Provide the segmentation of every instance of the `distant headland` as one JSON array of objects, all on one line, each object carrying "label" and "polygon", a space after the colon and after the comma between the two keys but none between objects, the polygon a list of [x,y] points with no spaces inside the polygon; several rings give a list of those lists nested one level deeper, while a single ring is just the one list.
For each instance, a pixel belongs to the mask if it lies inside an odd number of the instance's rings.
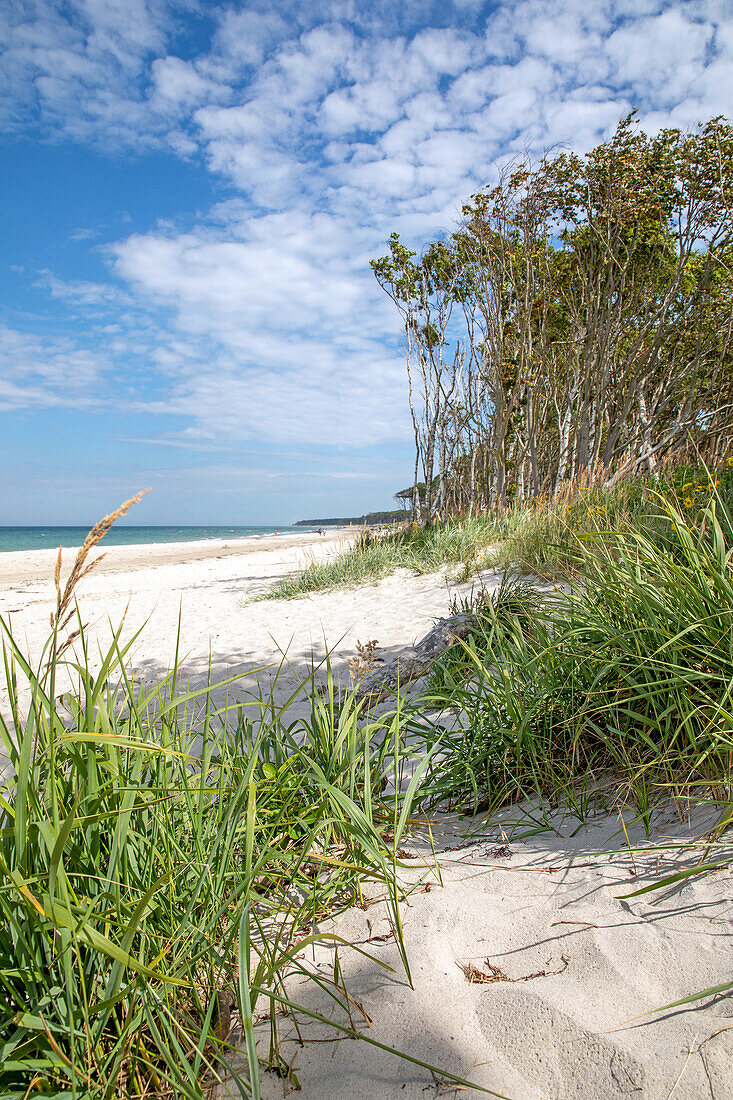
[{"label": "distant headland", "polygon": [[368,513],[359,517],[310,519],[296,521],[293,526],[322,527],[332,526],[367,525],[390,523],[403,520],[409,517],[409,513],[404,510],[387,511]]}]

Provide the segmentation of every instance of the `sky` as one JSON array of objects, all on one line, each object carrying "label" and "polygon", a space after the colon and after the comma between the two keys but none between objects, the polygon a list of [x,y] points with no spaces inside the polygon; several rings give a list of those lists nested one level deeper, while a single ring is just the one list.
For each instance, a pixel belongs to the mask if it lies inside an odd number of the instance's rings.
[{"label": "sky", "polygon": [[688,125],[733,110],[733,0],[440,0],[325,0],[216,3],[209,0],[0,0],[0,427],[0,525],[90,523],[141,487],[153,487],[129,522],[172,524],[278,524],[393,507],[392,495],[411,481],[412,447],[400,322],[368,268],[394,230],[414,249],[457,226],[461,205],[516,151],[567,148],[584,151],[611,135],[619,118],[636,108],[644,129]]}]

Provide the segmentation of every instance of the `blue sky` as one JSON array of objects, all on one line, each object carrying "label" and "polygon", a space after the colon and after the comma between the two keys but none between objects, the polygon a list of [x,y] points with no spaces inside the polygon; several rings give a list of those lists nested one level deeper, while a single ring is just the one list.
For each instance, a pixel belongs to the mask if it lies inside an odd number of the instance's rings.
[{"label": "blue sky", "polygon": [[0,230],[4,246],[0,262],[0,524],[90,522],[145,484],[154,488],[130,520],[139,523],[282,523],[308,516],[353,514],[390,505],[392,494],[410,480],[412,450],[398,322],[367,267],[394,229],[415,246],[456,225],[460,204],[517,150],[563,146],[584,150],[606,137],[633,106],[649,131],[668,124],[686,126],[733,109],[733,0],[544,0],[417,2],[212,3],[208,0],[15,0],[0,7]]}]

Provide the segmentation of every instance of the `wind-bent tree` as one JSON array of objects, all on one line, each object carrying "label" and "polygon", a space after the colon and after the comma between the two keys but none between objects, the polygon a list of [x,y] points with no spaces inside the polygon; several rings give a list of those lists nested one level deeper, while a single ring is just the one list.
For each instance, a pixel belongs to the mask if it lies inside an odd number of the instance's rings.
[{"label": "wind-bent tree", "polygon": [[392,235],[388,255],[371,263],[377,277],[400,311],[405,330],[410,399],[416,443],[413,514],[426,520],[559,490],[567,479],[654,471],[660,462],[693,444],[719,456],[729,445],[733,405],[733,130],[727,120],[716,118],[689,133],[669,128],[647,137],[630,116],[621,121],[612,139],[583,156],[565,153],[532,163],[525,159],[500,174],[496,184],[477,193],[463,208],[464,223],[446,240],[429,244],[419,257]]},{"label": "wind-bent tree", "polygon": [[[461,273],[448,244],[436,242],[431,244],[419,260],[394,235],[390,239],[390,254],[372,263],[377,279],[390,296],[401,314],[406,334],[408,389],[416,448],[413,502],[413,512],[416,517],[445,514],[447,495],[446,480],[449,466],[456,457],[449,426],[456,409],[464,356],[460,342],[456,341],[451,353],[448,336],[458,292],[457,279]],[[421,468],[425,488],[422,496],[418,489],[419,475]],[[434,482],[436,471],[438,480],[437,493]]]}]

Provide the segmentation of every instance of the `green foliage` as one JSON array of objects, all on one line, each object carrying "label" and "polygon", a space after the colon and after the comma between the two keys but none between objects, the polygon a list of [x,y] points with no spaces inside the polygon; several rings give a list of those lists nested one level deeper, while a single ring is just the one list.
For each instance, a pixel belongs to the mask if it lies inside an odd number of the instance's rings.
[{"label": "green foliage", "polygon": [[429,777],[432,798],[477,806],[525,797],[577,799],[579,791],[610,776],[633,802],[647,827],[654,802],[669,795],[710,796],[725,803],[731,800],[730,774],[733,761],[733,531],[729,513],[717,496],[705,506],[701,528],[691,529],[682,512],[670,500],[658,500],[667,525],[664,546],[641,530],[609,532],[577,547],[574,564],[582,581],[567,594],[545,594],[543,608],[502,616],[489,601],[481,604],[481,627],[463,651],[472,664],[471,676],[441,684],[439,669],[434,674],[432,691],[418,707],[450,708],[461,715],[461,730],[447,737],[438,725],[427,733],[428,744],[441,743]]},{"label": "green foliage", "polygon": [[[10,764],[0,791],[0,1093],[19,1099],[32,1095],[87,1098],[162,1096],[199,1098],[218,1077],[229,1049],[223,1007],[234,1002],[243,1022],[249,1050],[249,1074],[238,1082],[242,1095],[258,1096],[258,1068],[251,1027],[252,1013],[283,997],[284,973],[307,969],[298,954],[316,935],[314,923],[338,907],[359,899],[363,876],[385,885],[395,929],[399,929],[396,852],[413,792],[406,795],[401,815],[380,796],[399,752],[398,719],[362,720],[354,700],[314,696],[309,719],[294,722],[269,699],[260,700],[250,718],[244,706],[213,706],[213,685],[194,692],[180,689],[178,667],[154,687],[134,682],[126,664],[127,649],[115,638],[95,674],[87,660],[84,634],[77,643],[82,658],[65,661],[55,632],[40,666],[34,671],[3,622],[10,713],[0,719],[0,734]],[[60,695],[55,685],[65,671],[71,674],[74,687]],[[269,1063],[279,1065],[274,1015]],[[333,996],[348,1010],[346,992],[334,985]]]},{"label": "green foliage", "polygon": [[376,536],[365,530],[348,549],[331,560],[314,561],[299,574],[284,578],[260,599],[292,598],[335,587],[356,585],[375,581],[399,568],[408,568],[417,574],[435,572],[445,565],[461,565],[466,576],[487,561],[486,554],[495,537],[494,523],[490,517],[483,516],[420,527],[416,525],[405,527],[383,536]]},{"label": "green foliage", "polygon": [[336,517],[302,520],[297,521],[293,526],[300,527],[359,526],[382,524],[387,524],[404,521],[405,517],[404,509],[388,511],[372,512],[356,517]]},{"label": "green foliage", "polygon": [[712,470],[703,465],[683,464],[663,472],[659,476],[621,480],[609,488],[599,485],[569,490],[554,497],[514,505],[500,513],[496,520],[496,532],[501,541],[496,562],[551,580],[574,575],[590,560],[578,550],[602,542],[613,532],[643,531],[658,544],[675,554],[678,544],[665,501],[685,516],[688,525],[699,529],[711,501],[716,498],[727,510],[733,508],[733,462]]},{"label": "green foliage", "polygon": [[[463,206],[464,224],[449,238],[427,243],[419,254],[403,246],[397,234],[390,236],[388,253],[371,263],[379,284],[395,304],[407,337],[407,360],[416,448],[415,476],[428,484],[424,510],[440,518],[536,498],[579,477],[593,478],[601,468],[645,473],[664,457],[679,461],[691,442],[710,458],[730,432],[733,368],[730,337],[733,304],[733,126],[720,116],[685,132],[675,128],[644,134],[634,112],[620,120],[612,137],[583,155],[565,151],[531,162],[527,156],[497,170],[493,184],[480,190]],[[435,469],[442,471],[436,495],[430,486]]]},{"label": "green foliage", "polygon": [[525,632],[531,629],[535,617],[542,609],[542,597],[533,584],[506,573],[495,590],[487,592],[482,585],[476,593],[473,589],[470,596],[462,598],[453,597],[450,608],[450,615],[468,611],[475,619],[475,626],[461,643],[450,646],[432,668],[426,686],[427,695],[438,693],[449,694],[454,690],[460,690],[464,682],[475,670],[481,659],[486,631],[516,620]]}]

